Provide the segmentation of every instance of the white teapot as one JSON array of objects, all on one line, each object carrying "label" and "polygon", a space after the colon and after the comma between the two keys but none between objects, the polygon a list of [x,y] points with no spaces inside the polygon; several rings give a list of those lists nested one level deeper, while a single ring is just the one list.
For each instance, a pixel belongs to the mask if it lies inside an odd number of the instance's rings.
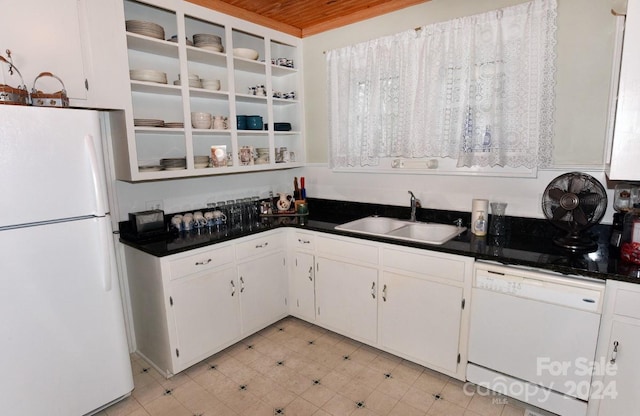
[{"label": "white teapot", "polygon": [[291,204],[293,200],[293,196],[291,194],[287,193],[278,193],[279,197],[279,198],[276,203],[276,208],[277,206],[278,211],[287,211],[291,208]]}]

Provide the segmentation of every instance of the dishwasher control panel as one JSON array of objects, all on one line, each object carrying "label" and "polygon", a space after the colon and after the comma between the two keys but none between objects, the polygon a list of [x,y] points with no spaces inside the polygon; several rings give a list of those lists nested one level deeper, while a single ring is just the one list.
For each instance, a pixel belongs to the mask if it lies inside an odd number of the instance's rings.
[{"label": "dishwasher control panel", "polygon": [[475,266],[474,288],[493,292],[555,304],[562,306],[594,312],[601,312],[605,286],[603,282],[594,282],[568,276],[561,276],[529,270],[523,270],[513,267],[500,266],[478,262]]}]

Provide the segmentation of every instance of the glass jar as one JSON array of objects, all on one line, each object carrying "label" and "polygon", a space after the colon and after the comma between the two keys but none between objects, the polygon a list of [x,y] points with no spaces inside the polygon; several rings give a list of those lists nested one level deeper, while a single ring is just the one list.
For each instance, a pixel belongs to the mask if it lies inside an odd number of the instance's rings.
[{"label": "glass jar", "polygon": [[623,222],[623,229],[621,241],[620,252],[621,259],[625,261],[637,264],[640,264],[640,203],[636,203],[630,211],[625,214]]}]

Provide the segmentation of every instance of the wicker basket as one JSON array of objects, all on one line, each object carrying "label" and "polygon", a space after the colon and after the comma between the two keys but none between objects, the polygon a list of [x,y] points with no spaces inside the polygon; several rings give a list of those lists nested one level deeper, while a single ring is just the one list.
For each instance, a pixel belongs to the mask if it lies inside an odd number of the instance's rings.
[{"label": "wicker basket", "polygon": [[[35,78],[31,94],[31,103],[33,106],[48,107],[69,107],[69,101],[63,81],[60,78],[49,72],[42,72]],[[36,89],[36,83],[38,79],[45,76],[52,77],[59,81],[62,86],[62,90],[54,93],[44,93]]]},{"label": "wicker basket", "polygon": [[8,65],[9,65],[10,70],[15,70],[20,77],[22,84],[17,88],[12,87],[4,84],[0,84],[0,104],[19,105],[29,105],[29,94],[27,89],[24,83],[22,76],[19,71],[12,63],[8,61],[2,56],[0,56],[0,61]]}]

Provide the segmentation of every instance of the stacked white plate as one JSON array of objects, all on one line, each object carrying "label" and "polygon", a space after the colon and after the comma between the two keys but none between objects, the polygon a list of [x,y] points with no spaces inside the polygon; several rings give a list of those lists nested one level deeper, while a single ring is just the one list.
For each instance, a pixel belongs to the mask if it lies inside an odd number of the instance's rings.
[{"label": "stacked white plate", "polygon": [[216,35],[208,34],[194,34],[193,39],[194,45],[199,48],[217,52],[223,52],[224,49],[221,42],[221,37]]},{"label": "stacked white plate", "polygon": [[144,119],[134,118],[134,126],[145,127],[164,127],[165,125],[164,121],[163,120],[155,119]]},{"label": "stacked white plate", "polygon": [[[190,88],[202,88],[202,83],[200,79],[189,79],[189,81],[188,83]],[[181,80],[176,80],[172,83],[175,85],[180,86],[181,84]]]},{"label": "stacked white plate", "polygon": [[131,69],[130,72],[130,78],[133,80],[153,82],[167,84],[167,77],[166,73],[160,71],[148,69]]},{"label": "stacked white plate", "polygon": [[209,167],[210,159],[208,155],[204,155],[206,156],[194,156],[194,167],[197,169],[205,168]]},{"label": "stacked white plate", "polygon": [[[170,42],[178,43],[178,37],[177,35],[173,35],[170,39],[166,39]],[[194,45],[192,41],[187,37],[185,39],[186,45],[191,46],[193,46]]]},{"label": "stacked white plate", "polygon": [[165,158],[160,160],[160,163],[164,170],[182,170],[186,168],[186,158]]},{"label": "stacked white plate", "polygon": [[159,171],[163,170],[163,167],[159,165],[143,165],[139,166],[139,172],[152,172]]},{"label": "stacked white plate", "polygon": [[184,128],[184,123],[182,122],[165,122],[164,125],[165,128]]},{"label": "stacked white plate", "polygon": [[164,40],[165,38],[165,33],[163,27],[155,23],[137,20],[126,20],[126,30],[129,32]]},{"label": "stacked white plate", "polygon": [[201,79],[202,88],[204,89],[211,90],[216,90],[214,91],[220,90],[220,80],[214,79]]}]

